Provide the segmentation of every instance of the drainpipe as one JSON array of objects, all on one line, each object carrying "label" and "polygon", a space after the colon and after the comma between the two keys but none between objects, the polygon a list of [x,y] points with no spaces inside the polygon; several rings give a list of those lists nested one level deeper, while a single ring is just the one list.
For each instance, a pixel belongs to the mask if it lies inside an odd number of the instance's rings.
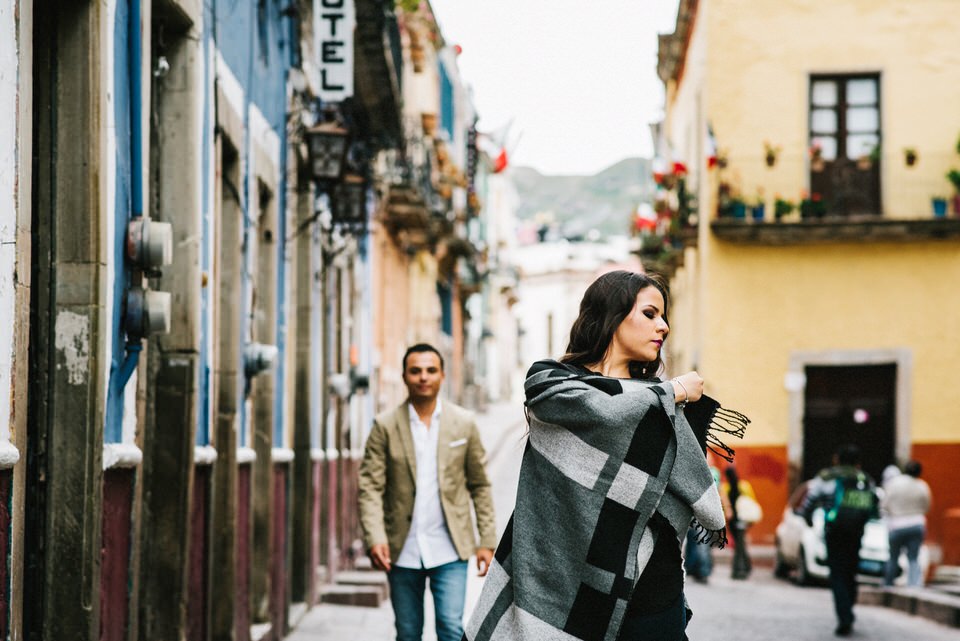
[{"label": "drainpipe", "polygon": [[[172,262],[172,226],[168,223],[153,222],[144,216],[143,176],[142,79],[141,7],[139,0],[129,0],[127,28],[128,66],[127,73],[130,95],[129,111],[131,140],[130,166],[131,176],[131,210],[126,229],[126,255],[132,270],[142,272],[145,278],[160,275],[159,268]],[[124,295],[121,327],[127,337],[123,362],[111,372],[110,383],[111,400],[107,409],[107,426],[113,425],[119,418],[116,414],[122,406],[123,391],[137,367],[142,348],[142,340],[151,334],[169,332],[171,298],[169,293],[151,290],[139,285],[128,287]]]},{"label": "drainpipe", "polygon": [[[141,0],[130,0],[130,7],[128,23],[128,72],[131,96],[130,103],[131,135],[131,170],[132,174],[131,195],[132,221],[143,217],[143,187],[142,128],[141,49],[142,45],[141,32]],[[119,371],[118,390],[121,394],[137,366],[142,347],[139,336],[128,339],[124,361]]]}]

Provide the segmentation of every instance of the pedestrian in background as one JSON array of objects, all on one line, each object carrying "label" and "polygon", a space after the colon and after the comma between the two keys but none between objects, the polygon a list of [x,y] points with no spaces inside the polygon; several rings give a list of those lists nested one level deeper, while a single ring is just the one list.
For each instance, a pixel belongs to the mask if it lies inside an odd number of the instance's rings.
[{"label": "pedestrian in background", "polygon": [[[697,528],[690,526],[687,531],[684,552],[684,567],[687,576],[692,577],[696,582],[706,584],[712,572],[713,566],[712,549],[710,545],[702,542]],[[716,486],[720,488],[720,471],[710,464],[710,471]]]},{"label": "pedestrian in background", "polygon": [[[420,641],[423,631],[425,586],[428,579],[435,606],[438,641],[458,641],[462,638],[468,559],[475,552],[480,576],[485,575],[491,563],[496,537],[493,505],[485,466],[485,454],[473,415],[452,403],[439,400],[439,393],[444,377],[442,356],[432,345],[418,344],[409,348],[403,358],[403,379],[410,395],[405,403],[376,417],[366,445],[359,478],[359,509],[365,544],[374,567],[387,571],[398,641]],[[478,547],[469,507],[472,500],[480,539]]]},{"label": "pedestrian in background", "polygon": [[738,580],[747,579],[752,571],[752,563],[749,555],[747,541],[747,531],[751,525],[762,518],[762,511],[758,502],[751,484],[744,479],[740,479],[735,466],[731,465],[725,469],[726,482],[721,486],[721,496],[725,498],[724,504],[728,526],[733,542],[734,547],[731,571],[731,578]]},{"label": "pedestrian in background", "polygon": [[[494,562],[465,634],[469,641],[539,641],[543,639],[619,639],[623,641],[682,641],[688,617],[684,596],[681,542],[692,519],[696,520],[701,539],[722,547],[725,537],[722,505],[705,457],[708,424],[712,444],[721,425],[710,421],[721,415],[739,427],[727,431],[741,436],[748,420],[702,395],[703,379],[692,371],[666,382],[659,379],[661,348],[669,332],[667,287],[659,280],[644,274],[616,270],[600,277],[585,291],[565,355],[558,361],[539,361],[530,367],[525,384],[529,433],[521,467],[515,510],[499,543]],[[697,416],[693,429],[684,411]]]},{"label": "pedestrian in background", "polygon": [[881,508],[888,531],[890,556],[887,563],[884,583],[888,586],[892,585],[898,573],[900,552],[906,550],[908,562],[908,572],[907,585],[915,587],[922,586],[923,582],[918,557],[926,532],[926,516],[931,504],[931,493],[928,484],[919,478],[923,467],[919,462],[911,460],[904,467],[904,473],[893,478],[885,485]]},{"label": "pedestrian in background", "polygon": [[856,445],[848,444],[839,448],[835,456],[835,465],[822,471],[810,483],[801,511],[808,523],[812,522],[813,511],[819,507],[826,509],[824,530],[830,583],[838,622],[835,632],[837,636],[849,636],[852,632],[854,620],[853,607],[857,600],[857,575],[860,559],[859,553],[864,529],[867,521],[878,516],[878,501],[874,481],[860,469],[860,450]]},{"label": "pedestrian in background", "polygon": [[889,464],[883,469],[881,477],[881,488],[885,490],[890,481],[898,476],[902,473],[899,467],[895,464]]}]

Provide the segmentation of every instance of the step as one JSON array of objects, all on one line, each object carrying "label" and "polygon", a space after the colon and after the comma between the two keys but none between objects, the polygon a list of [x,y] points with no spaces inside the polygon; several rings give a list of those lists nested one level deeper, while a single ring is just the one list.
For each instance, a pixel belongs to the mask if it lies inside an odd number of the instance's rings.
[{"label": "step", "polygon": [[380,587],[373,587],[350,585],[328,585],[322,587],[320,591],[320,602],[329,604],[344,605],[378,608],[386,597]]},{"label": "step", "polygon": [[336,585],[371,587],[379,589],[382,593],[384,599],[389,598],[389,583],[385,574],[379,571],[342,571],[335,575]]},{"label": "step", "polygon": [[960,584],[960,566],[945,566],[941,565],[936,567],[931,578],[931,583],[956,583]]},{"label": "step", "polygon": [[858,600],[861,604],[884,606],[928,619],[952,627],[960,627],[960,596],[953,595],[928,588],[883,588],[861,587]]}]

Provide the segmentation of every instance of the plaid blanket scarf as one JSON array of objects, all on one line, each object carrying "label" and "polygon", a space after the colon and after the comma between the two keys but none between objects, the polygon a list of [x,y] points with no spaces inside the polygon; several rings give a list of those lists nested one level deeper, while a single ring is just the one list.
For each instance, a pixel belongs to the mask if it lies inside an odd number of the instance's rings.
[{"label": "plaid blanket scarf", "polygon": [[530,368],[525,385],[529,436],[522,462],[515,510],[502,537],[477,604],[463,638],[469,641],[615,641],[632,591],[653,550],[654,533],[646,524],[656,510],[684,537],[691,522],[697,524],[702,540],[722,548],[726,541],[724,517],[719,495],[703,453],[708,444],[728,459],[733,452],[711,433],[723,432],[741,437],[749,420],[704,396],[696,413],[701,426],[695,431],[676,406],[672,384],[609,378],[554,361],[539,361]]}]

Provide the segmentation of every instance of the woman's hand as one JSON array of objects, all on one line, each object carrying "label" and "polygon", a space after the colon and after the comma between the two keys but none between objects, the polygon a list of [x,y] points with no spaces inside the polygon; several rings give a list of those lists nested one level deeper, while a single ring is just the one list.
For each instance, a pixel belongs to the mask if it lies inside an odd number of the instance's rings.
[{"label": "woman's hand", "polygon": [[673,386],[675,395],[677,402],[695,402],[699,400],[703,393],[703,379],[696,371],[692,371],[674,378],[670,381]]}]

